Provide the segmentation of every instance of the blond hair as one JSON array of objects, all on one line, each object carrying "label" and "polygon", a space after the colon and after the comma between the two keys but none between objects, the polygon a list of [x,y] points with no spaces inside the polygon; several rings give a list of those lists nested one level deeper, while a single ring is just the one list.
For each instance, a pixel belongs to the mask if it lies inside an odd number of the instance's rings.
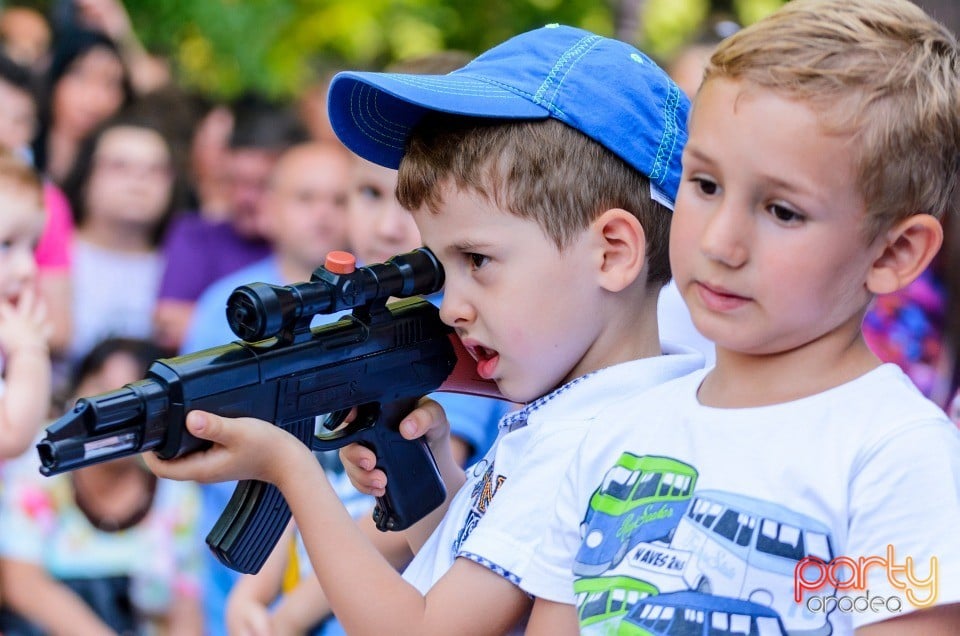
[{"label": "blond hair", "polygon": [[443,188],[449,184],[478,194],[506,212],[536,222],[560,250],[607,209],[621,208],[638,217],[646,236],[648,285],[663,285],[669,280],[668,239],[670,210],[652,200],[649,180],[609,150],[578,131],[554,119],[509,121],[484,119],[430,113],[413,129],[398,174],[397,196],[401,205],[411,211],[425,206],[435,213],[442,201]]},{"label": "blond hair", "polygon": [[0,188],[11,188],[19,191],[26,195],[36,197],[37,209],[41,211],[43,199],[42,182],[36,170],[10,151],[5,149],[0,149]]},{"label": "blond hair", "polygon": [[723,41],[709,60],[703,81],[719,78],[739,80],[803,101],[819,112],[826,131],[851,135],[854,166],[867,208],[866,238],[871,241],[898,221],[917,213],[927,213],[941,219],[956,205],[960,172],[960,58],[956,36],[908,0],[793,0],[773,14]]}]

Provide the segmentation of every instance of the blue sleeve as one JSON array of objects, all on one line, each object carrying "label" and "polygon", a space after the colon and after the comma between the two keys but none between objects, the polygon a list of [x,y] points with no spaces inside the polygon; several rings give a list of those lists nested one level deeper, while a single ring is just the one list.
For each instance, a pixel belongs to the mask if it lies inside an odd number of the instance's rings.
[{"label": "blue sleeve", "polygon": [[496,437],[500,418],[515,407],[510,402],[489,398],[451,393],[434,393],[429,396],[443,407],[451,426],[451,434],[464,440],[471,445],[473,452],[466,465],[474,463],[484,455]]}]

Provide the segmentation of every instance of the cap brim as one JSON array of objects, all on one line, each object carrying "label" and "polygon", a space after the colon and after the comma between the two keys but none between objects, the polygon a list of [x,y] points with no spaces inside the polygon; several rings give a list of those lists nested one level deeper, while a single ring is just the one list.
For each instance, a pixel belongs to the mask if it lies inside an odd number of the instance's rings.
[{"label": "cap brim", "polygon": [[328,97],[328,111],[332,128],[345,146],[358,155],[374,163],[395,169],[399,166],[410,131],[429,110],[466,116],[508,119],[542,119],[550,116],[547,110],[505,87],[470,75],[466,70],[446,75],[423,75],[353,72],[338,72],[331,84]]}]

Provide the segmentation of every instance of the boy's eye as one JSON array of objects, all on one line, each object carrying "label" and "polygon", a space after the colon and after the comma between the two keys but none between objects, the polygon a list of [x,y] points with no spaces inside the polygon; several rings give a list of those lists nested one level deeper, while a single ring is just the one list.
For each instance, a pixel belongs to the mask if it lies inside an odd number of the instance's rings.
[{"label": "boy's eye", "polygon": [[802,220],[802,218],[799,214],[784,206],[776,204],[772,204],[767,208],[773,216],[779,221],[785,223],[793,223]]},{"label": "boy's eye", "polygon": [[466,253],[465,255],[472,269],[476,270],[481,268],[489,261],[489,257],[480,254],[474,253]]},{"label": "boy's eye", "polygon": [[692,180],[703,195],[713,195],[717,193],[718,185],[713,181],[704,177],[694,177]]}]

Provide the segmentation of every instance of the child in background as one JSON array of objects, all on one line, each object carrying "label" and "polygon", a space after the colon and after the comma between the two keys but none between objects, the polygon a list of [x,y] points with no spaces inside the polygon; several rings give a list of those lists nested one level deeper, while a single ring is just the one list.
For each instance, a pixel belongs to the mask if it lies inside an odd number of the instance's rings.
[{"label": "child in background", "polygon": [[[321,586],[347,633],[500,633],[518,624],[530,600],[516,585],[525,576],[525,562],[537,541],[556,481],[602,402],[640,385],[651,386],[697,369],[703,358],[660,347],[656,321],[656,297],[669,274],[665,250],[669,210],[678,181],[688,101],[672,81],[649,58],[627,44],[555,24],[511,38],[452,74],[431,76],[354,73],[338,74],[330,88],[331,122],[344,143],[355,152],[386,167],[399,166],[398,198],[413,214],[424,244],[443,262],[446,280],[439,316],[456,330],[476,360],[479,376],[496,381],[504,397],[528,405],[502,419],[498,439],[451,502],[432,543],[420,550],[403,578],[355,528],[308,449],[277,427],[249,418],[229,419],[195,411],[186,418],[190,433],[215,442],[209,450],[167,462],[144,456],[157,474],[206,482],[250,476],[276,484],[290,505]],[[430,444],[448,483],[469,477],[456,470],[446,438]],[[419,532],[413,532],[410,547],[419,548]]]},{"label": "child in background", "polygon": [[538,598],[528,628],[538,634],[601,633],[709,633],[956,634],[960,623],[960,550],[954,529],[960,525],[960,433],[895,364],[883,364],[867,347],[860,325],[873,297],[909,286],[932,261],[943,240],[940,218],[953,213],[960,193],[960,46],[949,31],[907,0],[792,0],[777,12],[723,41],[712,57],[692,111],[680,185],[670,233],[670,256],[674,277],[698,329],[718,346],[716,366],[637,395],[627,395],[600,414],[601,423],[588,432],[558,491],[555,516],[521,587]]},{"label": "child in background", "polygon": [[[62,355],[69,343],[71,328],[71,314],[70,247],[74,230],[71,210],[65,196],[59,188],[48,180],[43,183],[44,207],[47,221],[36,249],[38,290],[48,309],[48,318],[52,328],[49,343],[52,356]],[[37,107],[30,72],[0,53],[0,146],[30,163],[32,159],[31,143],[37,124]]]},{"label": "child in background", "polygon": [[[58,634],[161,633],[189,635],[202,633],[198,570],[200,553],[192,535],[197,513],[196,485],[159,480],[146,469],[138,456],[89,466],[68,474],[45,477],[39,474],[36,456],[31,454],[10,465],[8,489],[0,501],[0,587],[3,593],[0,632],[22,636],[47,633]],[[141,340],[111,339],[98,344],[78,365],[72,383],[74,397],[99,394],[141,379],[150,363],[163,354],[156,346]]]},{"label": "child in background", "polygon": [[[16,457],[25,451],[44,423],[51,401],[51,374],[48,341],[50,327],[46,317],[46,310],[35,289],[37,268],[34,256],[34,249],[43,229],[42,185],[36,172],[20,159],[0,149],[0,236],[0,352],[4,377],[0,381],[0,460]],[[4,485],[0,479],[0,491]]]}]

